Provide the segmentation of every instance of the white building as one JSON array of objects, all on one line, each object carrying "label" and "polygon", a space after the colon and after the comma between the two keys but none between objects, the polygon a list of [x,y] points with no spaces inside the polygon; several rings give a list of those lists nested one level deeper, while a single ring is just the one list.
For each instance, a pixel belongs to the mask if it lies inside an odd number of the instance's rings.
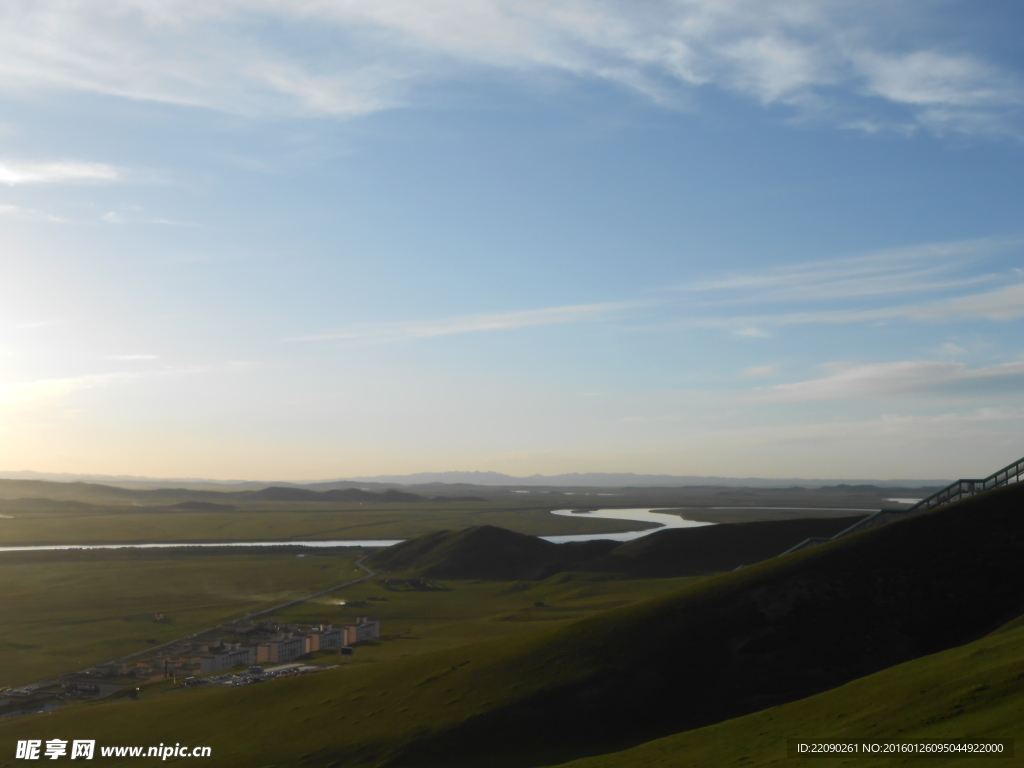
[{"label": "white building", "polygon": [[207,674],[219,672],[240,665],[248,666],[256,662],[257,648],[250,646],[243,646],[236,643],[223,646],[200,658],[200,674]]},{"label": "white building", "polygon": [[364,640],[378,638],[380,634],[379,620],[371,619],[367,617],[359,617],[355,624],[344,626],[344,645],[349,646]]},{"label": "white building", "polygon": [[290,633],[260,644],[257,648],[256,662],[287,663],[306,653],[306,644],[307,638],[303,636],[295,636]]},{"label": "white building", "polygon": [[330,624],[324,624],[313,630],[306,633],[306,644],[305,649],[307,653],[315,651],[324,650],[341,647],[344,643],[344,629],[341,627],[334,627]]}]

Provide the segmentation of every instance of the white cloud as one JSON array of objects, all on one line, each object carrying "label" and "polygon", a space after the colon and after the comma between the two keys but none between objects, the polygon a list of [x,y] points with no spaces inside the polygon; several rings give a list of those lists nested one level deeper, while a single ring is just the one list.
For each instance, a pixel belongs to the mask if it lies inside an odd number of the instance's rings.
[{"label": "white cloud", "polygon": [[32,184],[89,183],[112,182],[122,180],[124,176],[122,171],[112,166],[99,163],[89,163],[70,161],[31,163],[23,163],[0,160],[0,184],[11,186]]},{"label": "white cloud", "polygon": [[503,313],[485,314],[430,320],[421,320],[402,322],[363,324],[337,332],[292,338],[288,341],[325,341],[334,340],[358,342],[399,342],[461,334],[599,321],[616,312],[635,305],[624,303],[578,305]]},{"label": "white cloud", "polygon": [[108,356],[106,359],[114,361],[150,361],[159,359],[159,356],[155,354],[126,354],[124,355],[116,355]]},{"label": "white cloud", "polygon": [[743,378],[768,378],[776,376],[778,372],[778,369],[776,365],[766,365],[762,366],[754,366],[746,368],[741,374]]},{"label": "white cloud", "polygon": [[741,337],[750,338],[768,338],[772,335],[764,330],[755,326],[735,329],[734,334]]},{"label": "white cloud", "polygon": [[963,347],[951,342],[947,342],[941,346],[939,352],[944,355],[954,357],[964,354],[966,351]]},{"label": "white cloud", "polygon": [[905,308],[906,316],[918,319],[943,319],[955,317],[978,317],[993,320],[1010,320],[1024,316],[1024,282],[987,292],[954,298]]},{"label": "white cloud", "polygon": [[[625,0],[155,0],[11,0],[0,6],[0,86],[10,90],[49,87],[200,106],[243,113],[359,115],[406,103],[414,86],[490,70],[525,75],[552,74],[611,81],[663,103],[681,101],[701,87],[718,87],[767,104],[783,103],[806,112],[841,115],[845,125],[906,126],[907,122],[940,130],[989,130],[1022,102],[1020,78],[968,53],[943,52],[957,32],[953,16],[933,42],[892,48],[900,29],[919,31],[920,17],[931,9],[866,0],[655,0],[641,4]],[[850,109],[871,112],[870,100],[901,111],[897,119],[886,113],[849,117]]]},{"label": "white cloud", "polygon": [[971,56],[957,55],[942,55],[932,51],[918,51],[902,55],[885,55],[872,52],[864,52],[858,56],[860,68],[867,82],[866,92],[896,102],[917,105],[943,105],[949,107],[988,105],[1002,103],[1007,99],[1007,92],[1016,87],[1001,72]]},{"label": "white cloud", "polygon": [[1015,394],[1024,399],[1024,361],[1020,361],[970,370],[961,362],[903,361],[893,363],[872,364],[851,367],[823,378],[775,386],[757,391],[746,399],[750,402],[795,402],[873,398],[911,395],[916,396],[973,397],[997,394],[1005,396]]}]

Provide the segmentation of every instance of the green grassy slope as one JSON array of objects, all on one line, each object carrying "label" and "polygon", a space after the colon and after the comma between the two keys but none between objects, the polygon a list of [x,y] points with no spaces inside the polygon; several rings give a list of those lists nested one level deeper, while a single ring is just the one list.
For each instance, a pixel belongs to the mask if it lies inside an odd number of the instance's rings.
[{"label": "green grassy slope", "polygon": [[[616,579],[600,574],[574,573],[557,575],[544,580],[521,582],[443,580],[440,589],[423,590],[411,585],[377,578],[275,613],[274,618],[283,622],[309,624],[327,621],[337,625],[351,624],[358,616],[369,615],[380,620],[382,635],[379,640],[361,643],[345,665],[374,664],[484,641],[505,638],[567,624],[590,615],[674,591],[703,577],[664,579]],[[337,660],[332,654],[323,654],[321,661]]]},{"label": "green grassy slope", "polygon": [[[210,549],[197,551],[165,550],[5,553],[0,561],[0,686],[21,685],[70,672],[218,625],[225,621],[365,575],[353,565],[354,552],[313,551],[299,559],[295,552]],[[155,612],[168,616],[169,623],[154,622]]]},{"label": "green grassy slope", "polygon": [[[1015,621],[1014,625],[971,643],[896,666],[815,696],[714,725],[659,739],[625,751],[572,761],[561,768],[701,768],[739,764],[751,768],[801,764],[787,757],[787,738],[848,742],[907,742],[928,739],[981,741],[1015,739],[1015,760],[929,758],[922,764],[932,767],[952,766],[1021,765],[1024,756],[1024,621]],[[873,768],[921,763],[918,759],[853,758],[826,761],[826,765]]]},{"label": "green grassy slope", "polygon": [[519,704],[498,708],[417,746],[417,756],[452,765],[457,755],[483,754],[488,744],[509,740],[526,754],[535,747],[538,761],[548,760],[550,745],[582,750],[698,727],[808,696],[904,661],[973,640],[1024,610],[1024,485],[1001,490],[887,526],[711,579],[672,595],[578,623],[564,631],[559,644],[551,643],[520,659],[532,673],[562,680]]},{"label": "green grassy slope", "polygon": [[18,738],[96,738],[107,744],[175,742],[210,745],[223,765],[321,764],[376,765],[389,761],[424,766],[541,765],[634,746],[646,741],[812,695],[890,666],[977,639],[1024,609],[1024,487],[1012,487],[818,547],[707,580],[662,597],[607,612],[550,631],[238,690],[201,690],[161,695],[147,701],[88,706],[0,725],[0,751]]},{"label": "green grassy slope", "polygon": [[587,564],[587,570],[631,573],[635,575],[666,577],[729,571],[774,557],[809,537],[830,537],[861,520],[863,516],[812,518],[723,524],[703,527],[665,530],[625,543],[611,551],[608,556]]},{"label": "green grassy slope", "polygon": [[479,526],[463,530],[431,532],[375,553],[370,560],[373,567],[394,572],[410,572],[433,578],[494,579],[501,580],[543,578],[557,572],[580,570],[626,574],[647,577],[695,576],[730,570],[775,556],[807,538],[832,536],[859,521],[863,517],[815,518],[728,524],[660,531],[622,545],[609,540],[556,544],[491,526]]},{"label": "green grassy slope", "polygon": [[542,578],[558,571],[569,569],[575,564],[606,554],[615,548],[615,541],[603,541],[556,544],[494,526],[477,526],[462,530],[433,532],[374,553],[369,560],[371,567],[395,572],[408,571],[434,578],[483,579],[506,580]]}]

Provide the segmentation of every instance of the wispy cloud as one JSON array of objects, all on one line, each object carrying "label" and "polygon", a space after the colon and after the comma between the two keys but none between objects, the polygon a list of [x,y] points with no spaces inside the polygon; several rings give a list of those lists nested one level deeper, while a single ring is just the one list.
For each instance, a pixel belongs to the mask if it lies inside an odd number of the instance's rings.
[{"label": "wispy cloud", "polygon": [[62,322],[60,319],[52,318],[45,320],[41,320],[14,322],[6,324],[5,327],[17,330],[30,330],[51,327],[58,325]]},{"label": "wispy cloud", "polygon": [[[1024,282],[1017,270],[984,269],[985,259],[1024,249],[1024,239],[1013,237],[926,244],[842,258],[799,263],[712,278],[677,286],[675,290],[687,297],[687,308],[700,307],[704,314],[680,319],[678,325],[722,329],[742,336],[757,337],[771,334],[769,329],[800,325],[834,325],[902,320],[939,321],[965,319],[1010,320],[1024,316]],[[730,306],[759,305],[760,312],[730,314]]]},{"label": "wispy cloud", "polygon": [[14,205],[0,204],[0,216],[5,216],[30,221],[39,221],[57,223],[63,223],[65,220],[51,214],[38,210]]},{"label": "wispy cloud", "polygon": [[738,328],[733,331],[735,335],[746,338],[769,338],[771,334],[763,329],[755,326],[744,327]]},{"label": "wispy cloud", "polygon": [[[921,414],[888,414],[859,419],[846,416],[824,420],[803,420],[787,423],[747,423],[733,428],[719,426],[703,430],[697,424],[686,431],[700,450],[693,454],[693,464],[711,457],[730,457],[731,461],[759,467],[760,476],[790,477],[803,476],[842,478],[858,477],[883,479],[982,476],[1020,456],[1019,434],[1024,417],[1024,407],[1001,406],[977,408],[968,411]],[[851,471],[850,455],[859,456],[856,473]]]},{"label": "wispy cloud", "polygon": [[108,224],[120,225],[127,224],[145,224],[191,228],[199,227],[196,223],[173,220],[169,219],[115,211],[110,211],[99,217],[102,221]]},{"label": "wispy cloud", "polygon": [[933,293],[993,282],[999,276],[992,274],[938,277],[980,258],[1024,247],[1024,238],[1013,237],[930,243],[846,257],[784,265],[679,285],[675,289],[684,292],[706,295],[711,302],[770,302],[875,297],[914,293]]},{"label": "wispy cloud", "polygon": [[606,303],[604,304],[578,305],[503,313],[471,315],[433,320],[421,320],[401,322],[362,324],[335,332],[291,338],[287,341],[309,342],[322,341],[377,342],[400,342],[462,334],[509,330],[542,326],[594,322],[605,318],[617,312],[637,305],[629,303]]},{"label": "wispy cloud", "polygon": [[998,395],[1015,395],[1024,400],[1024,360],[972,370],[962,363],[939,361],[902,361],[891,363],[873,364],[850,367],[822,378],[787,384],[782,384],[760,390],[748,396],[746,401],[756,403],[859,399],[910,395],[917,396],[972,397]]},{"label": "wispy cloud", "polygon": [[[1005,130],[1024,93],[1019,75],[988,62],[985,50],[948,52],[957,33],[955,14],[942,26],[929,8],[867,0],[861,2],[812,0],[666,0],[644,4],[624,0],[537,2],[530,0],[210,0],[200,3],[171,0],[37,0],[0,5],[0,87],[15,89],[51,87],[252,113],[300,112],[344,116],[360,115],[406,103],[415,86],[490,70],[524,77],[557,75],[610,81],[664,104],[679,104],[710,87],[729,91],[766,105],[785,104],[799,113],[826,116],[848,126],[978,132]],[[933,39],[921,41],[922,15],[927,14]],[[899,45],[901,38],[920,42]]]},{"label": "wispy cloud", "polygon": [[838,325],[855,323],[886,322],[895,320],[948,321],[963,319],[982,319],[994,321],[1007,321],[1024,317],[1024,282],[990,291],[920,303],[903,304],[873,309],[803,311],[744,316],[691,318],[681,321],[682,325],[729,330],[741,336],[762,336],[761,327],[779,327],[801,325]]},{"label": "wispy cloud", "polygon": [[763,366],[754,366],[744,369],[741,375],[744,378],[770,378],[778,375],[778,367],[775,365],[765,365]]},{"label": "wispy cloud", "polygon": [[39,184],[94,183],[106,183],[124,180],[124,171],[106,164],[69,161],[27,163],[0,160],[0,184],[11,186]]},{"label": "wispy cloud", "polygon": [[107,373],[38,380],[0,384],[0,406],[8,410],[17,410],[23,407],[60,399],[77,391],[121,381],[134,379],[146,374],[124,373]]},{"label": "wispy cloud", "polygon": [[150,361],[159,359],[159,355],[153,354],[124,354],[122,355],[115,355],[107,356],[106,359],[114,361]]},{"label": "wispy cloud", "polygon": [[160,370],[125,372],[113,372],[5,383],[0,383],[0,410],[16,411],[57,401],[83,390],[117,384],[199,373],[205,370],[200,368],[165,368]]}]

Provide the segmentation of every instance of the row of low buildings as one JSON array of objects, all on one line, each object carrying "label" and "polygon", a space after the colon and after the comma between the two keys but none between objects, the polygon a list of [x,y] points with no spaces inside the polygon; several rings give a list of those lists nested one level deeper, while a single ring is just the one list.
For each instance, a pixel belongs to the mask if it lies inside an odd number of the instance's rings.
[{"label": "row of low buildings", "polygon": [[[278,628],[270,634],[260,633],[250,639],[258,641],[247,645],[240,642],[226,644],[201,658],[201,674],[217,672],[236,666],[257,663],[287,663],[307,653],[350,646],[362,641],[376,638],[380,635],[379,620],[361,617],[354,624],[339,626],[324,624],[308,627],[293,625]],[[237,631],[244,628],[234,625],[233,629]]]},{"label": "row of low buildings", "polygon": [[171,647],[164,653],[132,662],[113,662],[95,668],[95,674],[107,677],[123,677],[129,675],[144,679],[217,673],[233,667],[265,663],[288,663],[305,654],[317,651],[337,649],[380,636],[379,620],[361,616],[353,624],[342,626],[327,624],[313,625],[283,624],[273,621],[236,623],[225,625],[222,629],[225,635],[210,639],[194,639]]}]

